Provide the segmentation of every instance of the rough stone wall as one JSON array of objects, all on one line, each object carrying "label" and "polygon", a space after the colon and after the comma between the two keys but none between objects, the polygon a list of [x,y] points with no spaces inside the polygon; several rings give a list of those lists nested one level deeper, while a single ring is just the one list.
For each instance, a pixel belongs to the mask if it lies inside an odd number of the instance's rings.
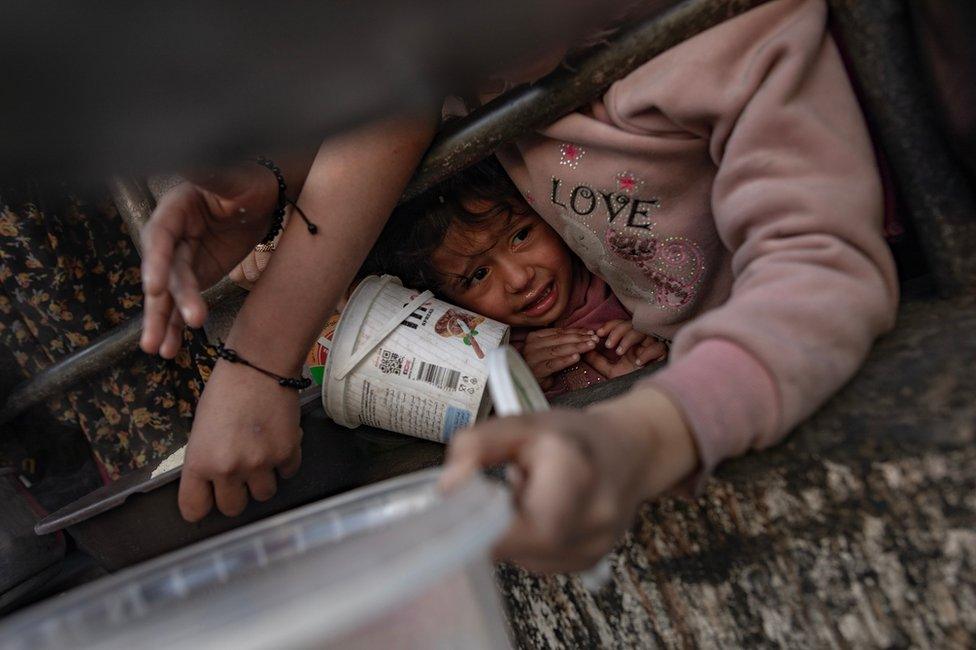
[{"label": "rough stone wall", "polygon": [[861,374],[836,398],[779,447],[723,465],[699,500],[667,499],[645,506],[632,529],[611,557],[613,580],[601,593],[589,594],[573,576],[538,577],[505,565],[498,571],[517,645],[524,648],[631,647],[973,647],[976,632],[976,426],[976,308],[926,299],[903,306],[900,329],[880,343]]}]

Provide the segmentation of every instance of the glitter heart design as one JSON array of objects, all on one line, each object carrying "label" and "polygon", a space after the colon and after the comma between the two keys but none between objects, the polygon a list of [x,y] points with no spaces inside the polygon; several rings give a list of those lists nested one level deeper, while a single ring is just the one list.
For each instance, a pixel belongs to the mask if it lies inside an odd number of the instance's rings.
[{"label": "glitter heart design", "polygon": [[644,260],[656,257],[658,241],[656,237],[640,237],[635,234],[622,232],[609,228],[605,232],[605,242],[607,249],[619,257],[632,262],[639,263]]},{"label": "glitter heart design", "polygon": [[686,305],[695,297],[695,288],[704,273],[703,255],[695,244],[685,238],[671,237],[662,240],[655,236],[645,236],[608,229],[603,237],[607,249],[622,259],[635,263],[652,286],[656,304],[664,308],[677,309]]},{"label": "glitter heart design", "polygon": [[657,304],[663,307],[674,309],[682,308],[689,303],[693,297],[692,287],[688,287],[658,271],[644,269],[645,275],[653,284],[655,288],[655,297]]},{"label": "glitter heart design", "polygon": [[704,272],[703,256],[697,246],[688,239],[673,237],[658,243],[657,256],[642,259],[639,263],[646,274],[652,271],[664,273],[668,277],[672,278],[682,286],[688,287],[696,285],[701,278]]}]

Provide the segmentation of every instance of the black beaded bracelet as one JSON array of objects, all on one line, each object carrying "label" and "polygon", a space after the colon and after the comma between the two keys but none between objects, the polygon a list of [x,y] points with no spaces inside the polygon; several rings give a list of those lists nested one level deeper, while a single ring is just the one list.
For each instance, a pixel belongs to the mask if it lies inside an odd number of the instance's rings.
[{"label": "black beaded bracelet", "polygon": [[262,156],[256,157],[256,162],[266,168],[274,174],[276,178],[278,186],[277,201],[272,216],[272,221],[268,234],[261,240],[260,245],[267,245],[274,241],[274,240],[282,229],[285,207],[287,199],[286,194],[286,183],[279,167],[271,160]]},{"label": "black beaded bracelet", "polygon": [[279,167],[271,160],[263,156],[258,156],[255,161],[273,173],[276,179],[278,187],[277,201],[272,216],[272,222],[268,233],[258,245],[263,246],[271,245],[282,229],[285,209],[286,204],[292,205],[298,212],[305,223],[310,234],[316,234],[318,230],[316,225],[310,221],[301,208],[293,201],[286,196],[287,186],[283,175]]},{"label": "black beaded bracelet", "polygon": [[239,363],[247,366],[275,380],[280,386],[297,390],[302,390],[311,386],[311,380],[304,377],[287,378],[257,366],[240,356],[236,350],[226,347],[222,341],[218,341],[218,344],[214,348],[215,354],[220,358],[232,363]]}]

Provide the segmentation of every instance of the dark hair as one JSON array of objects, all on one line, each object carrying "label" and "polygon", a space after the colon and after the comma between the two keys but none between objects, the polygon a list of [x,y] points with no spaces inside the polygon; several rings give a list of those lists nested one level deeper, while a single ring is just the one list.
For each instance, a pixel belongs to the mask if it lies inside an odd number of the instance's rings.
[{"label": "dark hair", "polygon": [[[516,215],[526,213],[526,205],[519,191],[493,155],[444,181],[420,196],[396,208],[360,271],[360,276],[386,273],[398,276],[410,288],[438,291],[447,278],[432,265],[431,258],[433,252],[442,245],[451,226],[457,224],[467,229],[485,229],[503,227]],[[472,211],[464,206],[474,200],[488,202],[489,207],[482,211]]]}]

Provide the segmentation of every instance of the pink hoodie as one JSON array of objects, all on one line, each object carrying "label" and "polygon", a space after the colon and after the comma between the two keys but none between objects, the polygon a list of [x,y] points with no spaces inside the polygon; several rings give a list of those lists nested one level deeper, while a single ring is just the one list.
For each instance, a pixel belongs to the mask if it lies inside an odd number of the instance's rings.
[{"label": "pink hoodie", "polygon": [[602,98],[497,154],[531,205],[560,233],[591,271],[606,279],[641,331],[674,339],[668,366],[647,380],[676,399],[694,433],[706,473],[723,459],[772,444],[819,406],[857,371],[875,338],[893,326],[898,296],[895,267],[882,232],[882,189],[866,126],[827,24],[825,0],[775,0],[694,37],[650,61],[610,87]]}]

